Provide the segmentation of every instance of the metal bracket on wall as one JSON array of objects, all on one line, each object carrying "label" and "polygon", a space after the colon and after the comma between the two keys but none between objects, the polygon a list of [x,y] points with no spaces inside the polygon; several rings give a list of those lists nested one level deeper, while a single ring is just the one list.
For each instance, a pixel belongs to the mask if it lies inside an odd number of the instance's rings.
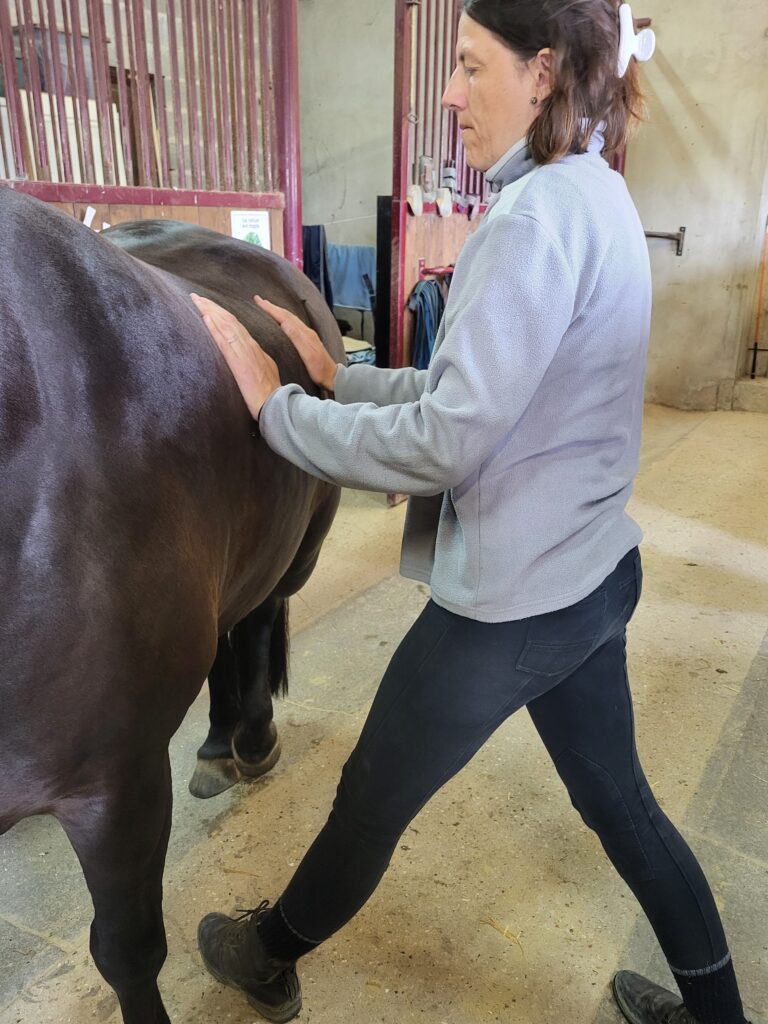
[{"label": "metal bracket on wall", "polygon": [[682,226],[678,233],[651,232],[645,231],[646,238],[656,238],[669,240],[677,243],[677,256],[681,257],[684,253],[686,231],[686,227]]},{"label": "metal bracket on wall", "polygon": [[430,277],[445,277],[453,274],[455,268],[453,265],[436,267],[427,267],[425,258],[420,258],[418,262],[419,280],[422,281]]},{"label": "metal bracket on wall", "polygon": [[747,351],[752,354],[750,379],[754,380],[757,376],[757,363],[759,354],[763,353],[768,354],[768,348],[764,348],[758,347],[757,343]]}]

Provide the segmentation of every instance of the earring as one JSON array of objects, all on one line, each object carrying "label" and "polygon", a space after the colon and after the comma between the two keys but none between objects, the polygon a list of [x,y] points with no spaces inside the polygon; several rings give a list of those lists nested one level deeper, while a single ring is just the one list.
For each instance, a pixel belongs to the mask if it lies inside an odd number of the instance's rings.
[{"label": "earring", "polygon": [[537,105],[539,101],[538,98],[539,97],[532,97],[530,102],[531,102],[532,105]]}]

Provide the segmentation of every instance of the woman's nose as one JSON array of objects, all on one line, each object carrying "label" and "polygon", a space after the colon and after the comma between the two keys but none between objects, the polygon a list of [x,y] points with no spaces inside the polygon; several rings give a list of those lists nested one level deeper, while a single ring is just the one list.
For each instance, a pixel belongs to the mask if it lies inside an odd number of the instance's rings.
[{"label": "woman's nose", "polygon": [[447,110],[462,111],[466,106],[466,98],[465,91],[463,87],[463,76],[460,69],[457,65],[450,79],[447,87],[443,95],[442,102],[443,108]]}]

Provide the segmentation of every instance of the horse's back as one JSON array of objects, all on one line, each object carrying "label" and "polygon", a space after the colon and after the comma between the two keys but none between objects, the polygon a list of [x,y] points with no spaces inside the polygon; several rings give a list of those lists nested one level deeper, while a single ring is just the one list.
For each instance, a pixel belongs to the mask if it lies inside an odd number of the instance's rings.
[{"label": "horse's back", "polygon": [[238,317],[278,362],[287,380],[297,380],[311,395],[317,391],[274,322],[253,304],[255,284],[262,297],[289,310],[314,328],[333,357],[341,363],[346,357],[336,321],[326,302],[308,278],[291,264],[267,250],[188,223],[160,220],[130,222],[107,230],[104,237],[142,261],[206,292]]},{"label": "horse's back", "polygon": [[35,428],[42,432],[41,440],[53,440],[58,428],[64,428],[70,444],[74,438],[85,444],[90,436],[101,445],[116,441],[120,455],[167,440],[183,445],[193,427],[205,423],[214,404],[223,414],[238,407],[237,396],[190,300],[169,279],[140,263],[69,217],[8,189],[0,189],[0,257],[8,270],[0,279],[0,349],[3,361],[0,448],[0,460],[6,463],[13,449]]}]

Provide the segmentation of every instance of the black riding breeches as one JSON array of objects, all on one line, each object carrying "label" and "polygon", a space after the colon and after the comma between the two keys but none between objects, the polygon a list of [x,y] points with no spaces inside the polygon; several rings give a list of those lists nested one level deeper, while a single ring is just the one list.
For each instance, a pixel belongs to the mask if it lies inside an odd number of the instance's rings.
[{"label": "black riding breeches", "polygon": [[277,911],[304,953],[333,934],[360,910],[377,886],[406,827],[435,792],[460,771],[507,717],[526,706],[577,811],[599,838],[612,863],[639,900],[671,965],[680,972],[709,970],[728,955],[725,936],[709,886],[693,854],[657,804],[638,760],[625,652],[626,627],[639,600],[642,575],[638,550],[631,551],[597,590],[574,606],[525,620],[496,624],[476,622],[429,603],[394,655],[378,691],[357,746],[343,770],[332,813],[281,898]]}]

